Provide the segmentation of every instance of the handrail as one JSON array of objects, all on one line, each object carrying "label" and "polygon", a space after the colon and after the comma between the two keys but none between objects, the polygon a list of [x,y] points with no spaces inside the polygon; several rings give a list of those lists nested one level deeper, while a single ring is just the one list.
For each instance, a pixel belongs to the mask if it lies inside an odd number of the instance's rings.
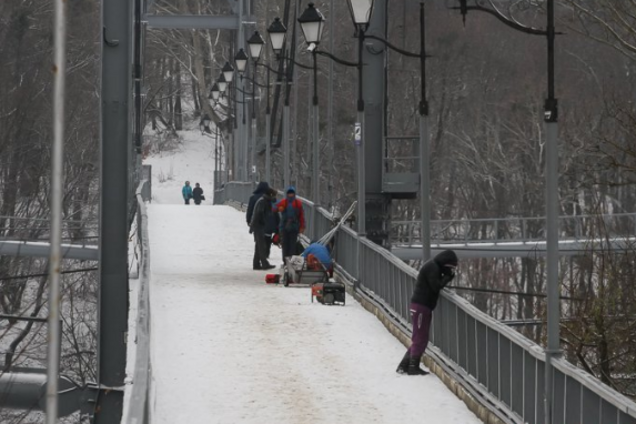
[{"label": "handrail", "polygon": [[138,204],[137,215],[138,213],[137,229],[141,250],[140,260],[141,264],[139,278],[138,301],[138,307],[136,323],[136,351],[132,389],[127,412],[121,423],[128,424],[144,424],[149,422],[149,403],[151,369],[150,356],[150,300],[149,296],[150,274],[150,259],[147,209],[141,192],[148,180],[142,180],[136,192],[136,197]]}]

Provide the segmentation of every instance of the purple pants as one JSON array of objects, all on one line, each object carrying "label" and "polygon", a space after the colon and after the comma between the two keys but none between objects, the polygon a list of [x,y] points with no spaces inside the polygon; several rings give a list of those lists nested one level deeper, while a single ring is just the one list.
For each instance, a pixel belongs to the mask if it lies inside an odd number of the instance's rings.
[{"label": "purple pants", "polygon": [[412,334],[412,343],[409,349],[409,354],[413,357],[421,356],[424,353],[429,341],[429,332],[432,319],[432,311],[426,306],[415,303],[410,303],[410,311],[413,329]]}]

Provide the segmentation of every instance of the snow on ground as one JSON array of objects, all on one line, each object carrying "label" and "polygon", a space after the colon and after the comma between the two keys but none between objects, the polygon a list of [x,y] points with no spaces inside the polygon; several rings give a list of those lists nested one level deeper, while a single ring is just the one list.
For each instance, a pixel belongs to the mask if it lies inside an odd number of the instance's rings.
[{"label": "snow on ground", "polygon": [[[405,350],[377,319],[349,297],[346,307],[311,304],[309,289],[269,286],[264,283],[265,272],[251,271],[252,242],[242,213],[225,206],[195,206],[156,204],[150,206],[152,338],[153,348],[154,407],[153,424],[316,423],[400,423],[413,422],[470,424],[481,422],[434,375],[413,377],[397,375],[395,369]],[[274,250],[277,259],[280,251]]]}]

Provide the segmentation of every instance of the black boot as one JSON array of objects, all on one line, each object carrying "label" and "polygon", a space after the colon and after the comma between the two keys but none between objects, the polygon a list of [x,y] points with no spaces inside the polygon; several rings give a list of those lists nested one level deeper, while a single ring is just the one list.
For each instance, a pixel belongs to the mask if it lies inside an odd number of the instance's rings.
[{"label": "black boot", "polygon": [[405,374],[408,372],[410,356],[408,349],[403,358],[399,364],[396,370],[397,373],[401,374]]},{"label": "black boot", "polygon": [[407,374],[410,375],[425,375],[429,374],[428,372],[421,369],[420,366],[421,355],[419,356],[413,356],[409,358],[409,361]]}]

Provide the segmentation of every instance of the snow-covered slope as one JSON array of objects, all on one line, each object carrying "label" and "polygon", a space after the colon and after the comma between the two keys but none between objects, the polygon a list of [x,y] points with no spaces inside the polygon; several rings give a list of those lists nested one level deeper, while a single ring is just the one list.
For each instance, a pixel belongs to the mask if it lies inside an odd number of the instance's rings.
[{"label": "snow-covered slope", "polygon": [[153,202],[176,204],[182,204],[181,190],[186,180],[194,187],[195,183],[200,183],[207,201],[203,204],[212,204],[214,169],[214,139],[208,134],[203,135],[197,130],[178,132],[183,141],[176,150],[154,155],[145,160],[143,164],[152,165],[152,192]]}]

